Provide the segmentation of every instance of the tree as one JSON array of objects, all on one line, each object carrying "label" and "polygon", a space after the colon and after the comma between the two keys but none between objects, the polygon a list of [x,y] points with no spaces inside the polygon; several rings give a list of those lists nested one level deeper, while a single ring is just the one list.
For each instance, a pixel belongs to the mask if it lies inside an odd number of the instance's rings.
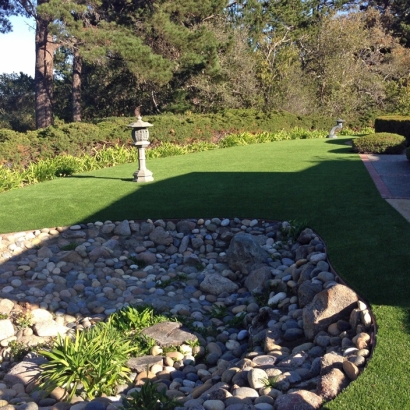
[{"label": "tree", "polygon": [[3,31],[12,29],[8,17],[12,15],[23,15],[35,18],[36,24],[35,49],[36,49],[35,72],[35,88],[36,110],[36,124],[37,128],[42,128],[46,127],[52,123],[52,103],[53,91],[52,87],[53,77],[53,58],[54,52],[57,47],[52,38],[49,32],[49,25],[53,20],[53,16],[42,11],[42,6],[46,4],[49,0],[1,0],[0,7],[0,20],[5,28]]},{"label": "tree", "polygon": [[361,7],[366,10],[374,9],[380,12],[380,14],[386,17],[384,23],[388,25],[389,30],[393,32],[395,36],[399,38],[401,43],[407,47],[410,47],[410,4],[408,0],[371,0]]},{"label": "tree", "polygon": [[23,73],[15,73],[11,74],[0,74],[0,128],[11,128],[17,131],[24,132],[35,128],[35,90],[33,78]]},{"label": "tree", "polygon": [[11,31],[12,31],[12,26],[9,20],[9,16],[16,15],[16,11],[13,3],[12,0],[0,0],[0,33],[7,33]]}]

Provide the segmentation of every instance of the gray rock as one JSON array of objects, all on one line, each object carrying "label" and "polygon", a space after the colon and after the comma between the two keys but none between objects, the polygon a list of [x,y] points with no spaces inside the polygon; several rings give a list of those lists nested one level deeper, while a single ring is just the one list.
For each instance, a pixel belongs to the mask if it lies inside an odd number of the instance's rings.
[{"label": "gray rock", "polygon": [[254,368],[249,371],[248,372],[247,377],[250,387],[254,389],[258,389],[264,387],[267,380],[268,380],[268,376],[266,372],[262,369],[258,368]]},{"label": "gray rock", "polygon": [[111,257],[112,253],[113,252],[109,249],[103,246],[98,246],[91,250],[91,251],[88,256],[89,256],[90,260],[94,261],[94,262],[101,258],[103,259],[107,259]]},{"label": "gray rock", "polygon": [[53,256],[53,252],[46,246],[44,246],[40,248],[37,253],[39,258],[43,258],[41,259],[47,258],[51,258]]},{"label": "gray rock", "polygon": [[268,282],[272,277],[271,269],[267,266],[263,266],[259,268],[251,271],[245,280],[245,285],[251,293],[257,289],[263,289],[267,287]]},{"label": "gray rock", "polygon": [[141,261],[148,265],[152,265],[152,264],[156,263],[157,260],[156,255],[151,252],[147,251],[145,251],[136,255],[136,259]]},{"label": "gray rock", "polygon": [[127,236],[131,235],[131,231],[130,224],[127,220],[121,222],[115,227],[114,232],[116,235]]},{"label": "gray rock", "polygon": [[146,236],[150,234],[154,229],[154,224],[147,222],[142,222],[140,225],[140,232],[142,236]]},{"label": "gray rock", "polygon": [[254,398],[259,397],[259,396],[258,392],[254,389],[249,387],[240,387],[236,389],[232,393],[234,397],[235,397],[243,399],[248,398]]},{"label": "gray rock", "polygon": [[190,234],[193,229],[194,229],[196,225],[194,222],[186,220],[181,220],[183,221],[178,221],[176,225],[177,232],[182,233],[185,235]]},{"label": "gray rock", "polygon": [[320,292],[323,289],[321,284],[316,282],[313,283],[309,280],[307,280],[302,283],[301,284],[298,289],[298,299],[299,307],[302,308],[312,302],[312,301],[316,294]]},{"label": "gray rock", "polygon": [[308,260],[309,259],[311,263],[317,264],[319,261],[323,261],[327,259],[327,257],[326,253],[320,252],[314,252],[308,256]]},{"label": "gray rock", "polygon": [[67,327],[56,323],[54,320],[50,320],[46,321],[38,322],[34,325],[34,330],[37,336],[42,337],[54,337],[58,335],[58,334],[63,335],[69,330]]},{"label": "gray rock", "polygon": [[101,230],[102,233],[107,234],[112,233],[114,230],[116,226],[115,224],[111,223],[108,223],[104,224]]},{"label": "gray rock", "polygon": [[206,274],[204,280],[200,283],[200,288],[203,292],[207,292],[213,295],[218,295],[225,292],[232,293],[238,290],[239,286],[228,278],[226,278],[219,274]]},{"label": "gray rock", "polygon": [[147,370],[147,365],[149,369],[150,367],[154,365],[162,365],[163,361],[163,360],[162,356],[154,356],[146,355],[146,356],[131,358],[127,361],[127,366],[131,369],[135,370],[139,373]]},{"label": "gray rock", "polygon": [[297,242],[303,245],[309,244],[310,242],[314,237],[315,236],[313,231],[309,228],[306,228],[300,233],[298,239],[297,237]]},{"label": "gray rock", "polygon": [[241,234],[235,235],[232,239],[226,254],[226,258],[230,268],[235,271],[238,270],[245,274],[249,274],[252,270],[256,268],[266,261],[269,256],[261,247],[250,234]]},{"label": "gray rock", "polygon": [[36,357],[32,355],[28,355],[28,356],[14,366],[4,377],[4,381],[13,384],[21,383],[25,386],[37,380],[40,374],[40,365],[48,361],[43,357]]},{"label": "gray rock", "polygon": [[179,253],[184,253],[187,249],[189,244],[189,240],[190,240],[189,236],[184,236],[182,239],[178,249]]},{"label": "gray rock", "polygon": [[173,243],[173,239],[169,232],[164,230],[165,229],[160,226],[158,226],[149,234],[149,238],[157,245],[169,245]]}]

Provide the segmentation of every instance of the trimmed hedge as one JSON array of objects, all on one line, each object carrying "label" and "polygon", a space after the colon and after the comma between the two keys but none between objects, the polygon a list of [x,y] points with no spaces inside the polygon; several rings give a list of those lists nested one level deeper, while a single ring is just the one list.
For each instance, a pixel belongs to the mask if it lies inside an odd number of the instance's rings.
[{"label": "trimmed hedge", "polygon": [[402,154],[406,147],[406,139],[401,135],[390,133],[374,133],[358,138],[352,140],[353,152],[361,153],[384,154]]},{"label": "trimmed hedge", "polygon": [[[91,154],[103,146],[127,145],[131,143],[131,133],[127,125],[135,121],[136,118],[114,117],[102,119],[93,124],[83,123],[57,124],[41,130],[21,133],[6,129],[0,129],[0,164],[18,168],[25,167],[34,161],[49,159],[61,154],[76,156]],[[179,115],[167,114],[156,116],[144,116],[144,120],[150,122],[154,125],[150,130],[150,136],[151,146],[157,146],[163,143],[189,144],[195,141],[217,142],[227,134],[246,132],[257,133],[266,132],[289,131],[297,127],[309,130],[316,129],[329,130],[333,125],[333,120],[327,118],[315,117],[304,117],[284,112],[273,112],[265,113],[250,109],[248,110],[229,110],[216,114],[193,114]]]},{"label": "trimmed hedge", "polygon": [[410,116],[391,115],[389,116],[385,116],[379,117],[375,119],[375,133],[385,132],[397,134],[404,136],[406,138],[408,147],[410,144]]}]

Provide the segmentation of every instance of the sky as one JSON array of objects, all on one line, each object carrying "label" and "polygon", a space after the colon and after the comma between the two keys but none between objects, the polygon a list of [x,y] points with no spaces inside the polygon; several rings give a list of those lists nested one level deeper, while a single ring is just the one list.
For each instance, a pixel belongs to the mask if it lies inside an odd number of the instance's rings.
[{"label": "sky", "polygon": [[13,32],[5,34],[0,34],[0,74],[6,73],[10,74],[14,72],[18,73],[22,72],[31,76],[34,77],[35,65],[35,40],[34,19],[30,20],[22,17],[12,17],[10,20],[13,26]]}]

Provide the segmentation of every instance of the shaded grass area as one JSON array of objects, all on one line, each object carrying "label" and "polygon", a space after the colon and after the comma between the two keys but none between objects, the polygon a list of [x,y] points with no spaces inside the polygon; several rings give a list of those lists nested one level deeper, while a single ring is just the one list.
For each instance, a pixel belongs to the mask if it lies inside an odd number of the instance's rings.
[{"label": "shaded grass area", "polygon": [[410,299],[409,251],[410,227],[403,217],[381,198],[358,155],[351,153],[343,138],[335,140],[297,140],[247,146],[148,161],[147,166],[154,174],[155,181],[147,184],[131,183],[137,164],[129,164],[44,183],[0,194],[0,233],[94,221],[155,218],[224,217],[246,217],[266,219],[306,221],[325,240],[332,265],[345,281],[371,303],[379,328],[375,353],[368,367],[357,381],[333,401],[324,405],[324,409],[410,409],[409,375],[410,327],[409,313]]}]

